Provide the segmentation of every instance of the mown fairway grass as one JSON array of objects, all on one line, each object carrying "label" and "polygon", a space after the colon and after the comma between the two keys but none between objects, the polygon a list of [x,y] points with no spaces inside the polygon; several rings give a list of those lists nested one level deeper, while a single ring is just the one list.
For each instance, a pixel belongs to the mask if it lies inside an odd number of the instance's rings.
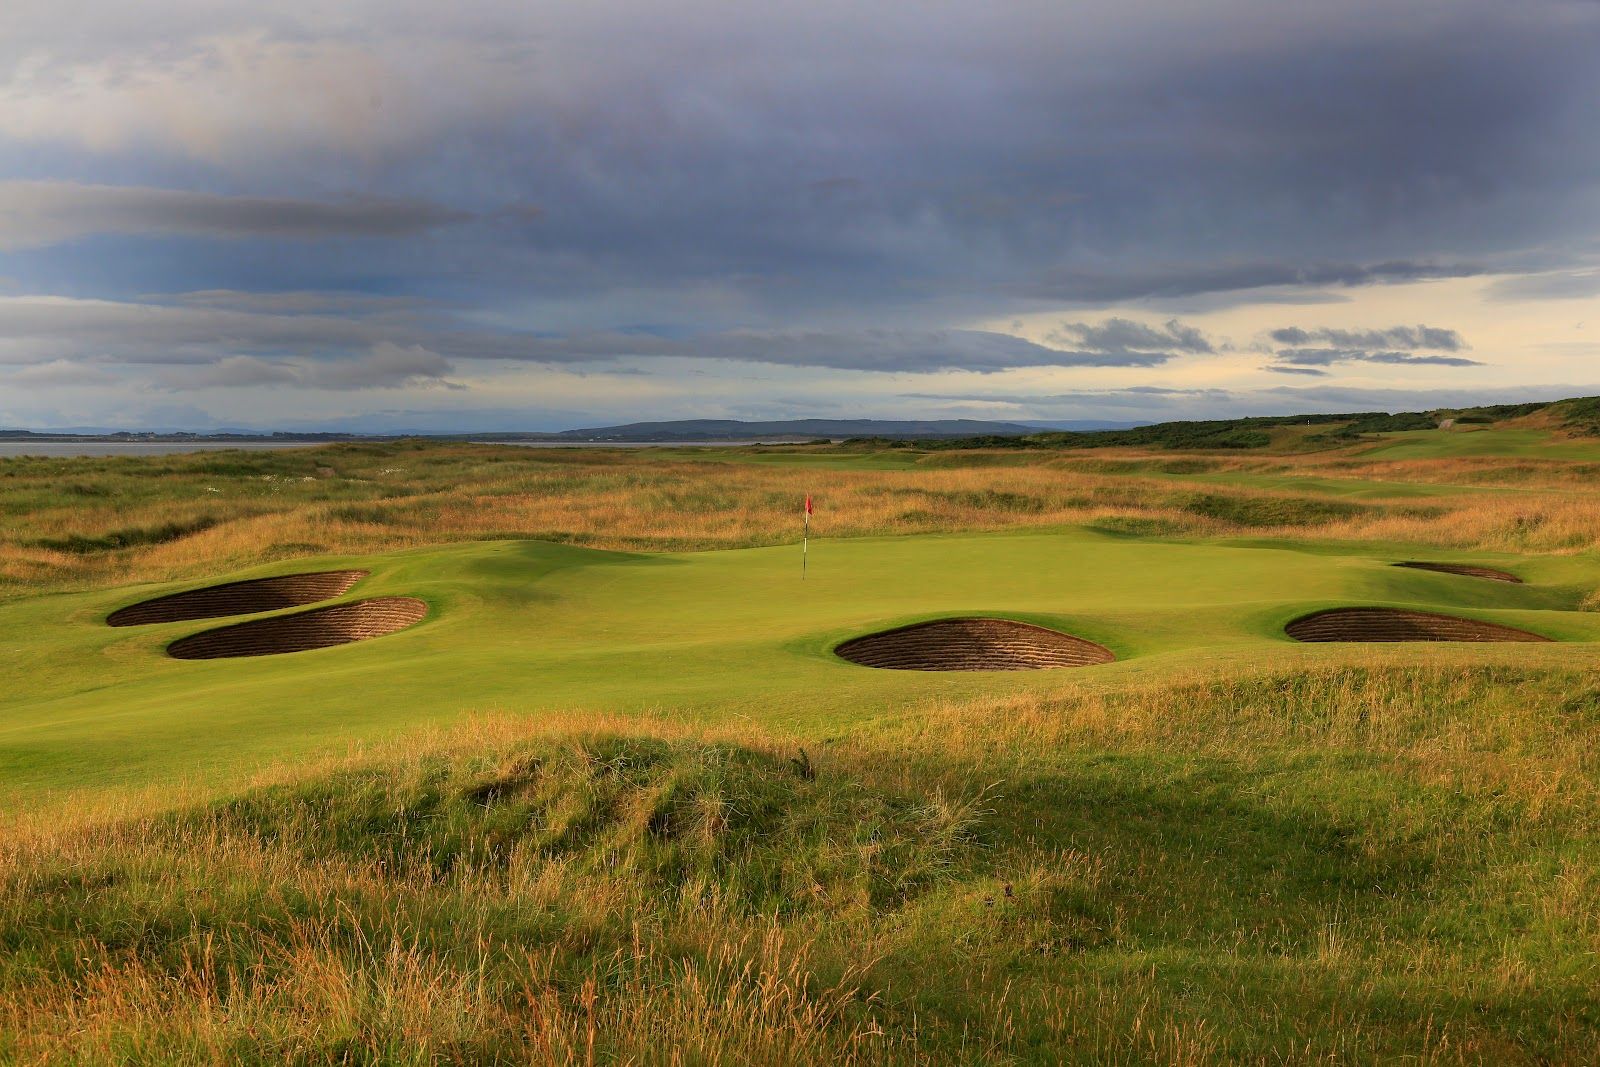
[{"label": "mown fairway grass", "polygon": [[[516,538],[297,556],[176,581],[108,582],[185,570],[174,543],[89,550],[90,566],[38,556],[0,611],[9,682],[0,699],[0,1061],[362,1063],[561,1062],[1587,1063],[1600,1043],[1600,615],[1582,610],[1600,580],[1592,551],[1520,552],[1494,524],[1521,514],[1596,518],[1600,504],[1568,487],[1558,501],[1457,486],[1459,467],[1414,472],[1367,496],[1349,468],[1260,470],[1270,459],[978,455],[843,464],[818,488],[820,533],[840,502],[936,510],[915,523],[977,531],[818,538],[803,583],[795,544],[649,553]],[[502,458],[417,450],[404,494],[373,491],[393,455],[336,449],[265,460],[312,502],[205,501],[221,525],[185,535],[202,557],[237,558],[235,523],[275,524],[331,507],[427,508],[444,541],[464,536],[443,511],[467,494],[494,501],[523,463],[568,495],[510,497],[566,540],[636,539],[631,501],[666,494],[696,515],[660,518],[692,538],[767,538],[766,498],[823,472],[730,456]],[[114,629],[103,618],[131,601],[216,581],[349,565],[373,572],[342,599],[412,594],[431,605],[422,625],[358,645],[258,659],[186,662],[166,658],[165,643],[227,620]],[[928,617],[992,614],[1055,626],[1108,645],[1118,663],[1054,672],[935,674],[867,670],[831,656],[841,639]],[[1298,614],[1343,605],[1398,605],[1504,622],[1559,639],[1540,645],[1306,646],[1281,635]],[[1471,561],[1518,572],[1520,587],[1388,566],[1411,557]],[[374,467],[372,479],[293,476],[296,463],[356,463]],[[347,517],[308,534],[314,544],[396,527]],[[1369,535],[1462,517],[1431,546]],[[616,495],[611,528],[580,507],[585,492]],[[1405,515],[1410,486],[1459,511]],[[30,540],[26,513],[10,511],[12,543]],[[119,493],[116,469],[82,494]],[[53,519],[48,537],[98,533]],[[1551,537],[1552,516],[1514,536]],[[1089,524],[1049,523],[1066,507]]]},{"label": "mown fairway grass", "polygon": [[1516,457],[1600,461],[1600,444],[1592,440],[1562,439],[1540,429],[1504,428],[1459,428],[1450,430],[1430,430],[1380,434],[1383,442],[1364,451],[1364,457],[1390,460],[1413,459],[1442,459],[1473,456]]},{"label": "mown fairway grass", "polygon": [[[107,628],[102,620],[119,606],[173,589],[159,586],[33,598],[9,605],[0,619],[0,640],[24,680],[1,699],[0,777],[9,793],[233,773],[238,758],[273,759],[317,745],[452,720],[465,712],[512,707],[533,713],[575,708],[646,710],[662,707],[707,722],[735,715],[802,731],[838,729],[924,700],[1102,685],[1205,669],[1294,670],[1314,663],[1368,661],[1371,648],[1313,648],[1291,642],[1280,632],[1287,621],[1320,608],[1356,604],[1417,606],[1499,621],[1562,639],[1600,640],[1600,615],[1576,611],[1581,596],[1600,582],[1600,569],[1584,558],[1491,562],[1529,571],[1530,585],[1512,586],[1392,567],[1408,554],[1399,546],[1325,546],[1313,553],[1286,542],[1223,543],[1159,541],[1069,530],[818,542],[804,582],[794,547],[695,553],[627,554],[536,542],[502,541],[352,559],[311,559],[305,570],[357,564],[374,572],[341,599],[413,594],[431,604],[430,619],[408,631],[359,645],[242,660],[178,661],[163,654],[168,642],[220,623],[190,622],[132,628]],[[1002,615],[1052,625],[1108,646],[1120,662],[1068,677],[1054,673],[936,675],[868,670],[839,660],[830,649],[846,638],[932,616]],[[1525,649],[1401,649],[1389,654],[1414,662],[1503,660],[1547,664],[1571,662],[1571,645]]]}]

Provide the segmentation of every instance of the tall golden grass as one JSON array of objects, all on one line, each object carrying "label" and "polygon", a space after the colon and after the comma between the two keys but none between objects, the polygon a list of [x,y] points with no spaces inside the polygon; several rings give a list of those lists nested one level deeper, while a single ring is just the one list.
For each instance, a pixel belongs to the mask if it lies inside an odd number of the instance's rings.
[{"label": "tall golden grass", "polygon": [[[105,809],[17,819],[0,839],[0,928],[16,951],[0,965],[0,1057],[20,1063],[226,1062],[639,1064],[1029,1062],[1208,1064],[1402,1059],[1417,1063],[1581,1062],[1595,1035],[1573,999],[1600,948],[1600,868],[1582,830],[1596,819],[1600,760],[1585,702],[1600,688],[1600,674],[1440,668],[1320,669],[1294,676],[1178,679],[1115,692],[1069,683],[1055,693],[922,705],[898,723],[836,734],[826,747],[744,722],[705,727],[674,720],[576,713],[531,720],[497,715],[263,773],[245,788],[269,814],[256,833],[229,806],[180,789]],[[734,806],[760,802],[695,752],[759,752],[783,797],[812,788],[783,767],[809,743],[820,780],[815,862],[874,842],[852,838],[851,789],[913,799],[911,827],[977,827],[946,875],[888,905],[850,897],[781,914],[740,905],[737,866],[763,856],[733,851],[727,880],[646,878],[629,850],[660,832],[652,814],[690,771],[715,788],[689,802],[702,816],[683,831],[714,846]],[[405,826],[404,805],[528,765],[525,757],[616,736],[660,741],[684,757],[614,812],[616,861],[527,851],[461,864],[387,862],[379,837],[317,850],[321,789]],[[1364,902],[1362,884],[1329,901],[1239,856],[1209,854],[1205,826],[1186,826],[1188,797],[1288,863],[1313,863],[1325,822],[1352,836],[1351,862],[1386,878],[1391,854],[1422,865],[1426,895]],[[1072,808],[1115,820],[1063,845],[1047,826]],[[573,810],[558,791],[549,818]],[[298,810],[271,798],[309,796]]]},{"label": "tall golden grass", "polygon": [[[1175,458],[1169,454],[935,453],[908,469],[869,469],[687,460],[636,453],[534,453],[518,449],[438,444],[404,449],[338,448],[275,455],[270,471],[216,474],[189,457],[167,457],[152,479],[135,462],[101,464],[59,489],[72,468],[36,463],[0,481],[0,499],[19,502],[0,517],[0,594],[189,577],[276,559],[369,552],[488,537],[532,537],[623,549],[688,549],[782,543],[797,536],[798,503],[809,492],[818,500],[812,532],[829,537],[1085,524],[1179,536],[1250,534],[1309,538],[1380,539],[1463,549],[1568,553],[1600,548],[1600,496],[1576,490],[1579,465],[1547,465],[1550,488],[1492,492],[1465,486],[1489,466],[1480,460],[1365,464],[1324,456]],[[1337,493],[1259,488],[1227,479],[1267,474],[1346,479],[1380,478],[1448,487],[1435,495],[1342,501]],[[155,542],[124,547],[94,541],[156,530]],[[294,475],[295,463],[322,474]]]}]

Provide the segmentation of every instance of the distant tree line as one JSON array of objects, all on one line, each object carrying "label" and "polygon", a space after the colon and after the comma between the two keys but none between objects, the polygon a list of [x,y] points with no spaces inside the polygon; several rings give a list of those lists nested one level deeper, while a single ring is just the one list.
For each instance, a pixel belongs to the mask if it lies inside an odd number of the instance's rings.
[{"label": "distant tree line", "polygon": [[1325,431],[1309,436],[1306,441],[1335,444],[1356,440],[1367,434],[1434,429],[1447,419],[1459,424],[1487,424],[1527,416],[1547,409],[1563,418],[1562,427],[1572,432],[1600,437],[1600,396],[1551,402],[1492,405],[1421,412],[1365,412],[1253,417],[1235,419],[1167,422],[1132,428],[1097,431],[1047,431],[1019,436],[989,435],[955,438],[901,439],[878,437],[849,438],[846,445],[912,448],[931,451],[998,448],[1019,449],[1078,449],[1112,447],[1139,447],[1178,450],[1243,450],[1263,448],[1271,444],[1270,429],[1290,425],[1327,426]]}]

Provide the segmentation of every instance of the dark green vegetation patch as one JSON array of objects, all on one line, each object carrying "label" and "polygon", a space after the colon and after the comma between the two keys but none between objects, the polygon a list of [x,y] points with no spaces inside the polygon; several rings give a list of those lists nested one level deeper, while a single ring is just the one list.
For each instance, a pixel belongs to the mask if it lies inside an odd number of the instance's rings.
[{"label": "dark green vegetation patch", "polygon": [[133,527],[113,530],[101,535],[70,535],[59,538],[39,539],[33,543],[38,547],[76,554],[90,554],[157,545],[172,542],[215,527],[219,521],[207,515],[187,521],[171,522],[149,527]]},{"label": "dark green vegetation patch", "polygon": [[202,832],[295,851],[309,862],[356,862],[412,879],[503,878],[511,866],[554,861],[593,876],[623,870],[643,891],[675,896],[714,889],[722,901],[750,913],[787,913],[844,908],[897,906],[974,861],[976,813],[971,807],[930,805],[875,792],[838,776],[820,775],[804,752],[786,758],[734,746],[601,737],[581,743],[528,746],[488,758],[427,759],[414,768],[383,767],[349,772],[302,785],[274,787],[163,822],[164,832],[176,843]]},{"label": "dark green vegetation patch", "polygon": [[1191,513],[1248,527],[1318,526],[1357,516],[1369,510],[1362,505],[1339,499],[1304,497],[1297,498],[1232,496],[1220,494],[1203,494],[1184,500],[1182,508]]}]

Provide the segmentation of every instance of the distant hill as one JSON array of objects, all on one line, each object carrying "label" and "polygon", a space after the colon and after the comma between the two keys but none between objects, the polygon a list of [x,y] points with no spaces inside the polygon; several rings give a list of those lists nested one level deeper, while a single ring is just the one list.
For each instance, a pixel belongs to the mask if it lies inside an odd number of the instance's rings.
[{"label": "distant hill", "polygon": [[[964,419],[942,420],[808,419],[757,421],[692,419],[576,429],[539,437],[589,441],[738,440],[764,438],[842,438],[868,436],[904,438],[951,438],[981,436],[1021,436],[1037,432],[1037,427],[1016,423]],[[485,435],[483,439],[503,439],[514,435]]]},{"label": "distant hill", "polygon": [[808,419],[757,421],[697,419],[643,422],[551,432],[415,433],[360,434],[347,432],[254,432],[236,429],[217,433],[0,429],[2,441],[271,441],[317,443],[353,440],[390,440],[405,436],[485,442],[587,442],[802,441],[824,439],[901,446],[920,444],[939,449],[985,448],[1091,448],[1124,446],[1181,449],[1335,448],[1376,434],[1444,427],[1468,429],[1496,423],[1544,430],[1565,436],[1600,437],[1600,396],[1553,401],[1436,409],[1424,411],[1324,413],[1156,423],[1096,421],[1010,422],[963,419],[930,420]]},{"label": "distant hill", "polygon": [[[1226,450],[1278,447],[1293,450],[1338,446],[1369,439],[1367,435],[1442,428],[1469,429],[1500,423],[1524,426],[1536,421],[1541,427],[1572,436],[1600,436],[1600,396],[1556,401],[1437,409],[1421,412],[1362,412],[1309,414],[1143,424],[1125,428],[1075,431],[1034,431],[1025,435],[976,434],[969,437],[946,437],[926,442],[926,448],[961,449],[994,447],[1023,448],[1051,448],[1148,447],[1172,449]],[[879,443],[905,443],[884,434]]]}]

